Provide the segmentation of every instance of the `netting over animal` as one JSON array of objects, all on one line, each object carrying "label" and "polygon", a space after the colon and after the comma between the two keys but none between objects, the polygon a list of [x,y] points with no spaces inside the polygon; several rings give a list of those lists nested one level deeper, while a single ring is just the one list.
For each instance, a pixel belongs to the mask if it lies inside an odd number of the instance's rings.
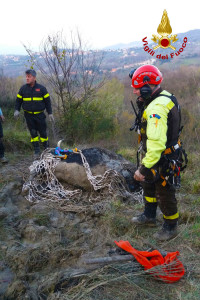
[{"label": "netting over animal", "polygon": [[52,154],[52,149],[47,149],[42,154],[39,160],[34,161],[30,167],[30,175],[29,180],[26,181],[23,186],[23,192],[28,192],[26,199],[31,202],[37,203],[42,201],[43,202],[47,201],[52,204],[55,204],[66,211],[87,211],[92,208],[96,210],[103,210],[109,202],[109,198],[118,196],[141,202],[142,200],[143,194],[142,190],[132,193],[126,189],[122,176],[115,170],[109,169],[102,175],[98,175],[94,176],[83,152],[79,150],[76,155],[80,155],[82,160],[82,164],[85,170],[88,179],[93,189],[89,192],[83,192],[83,190],[64,185],[59,181],[55,175],[55,171],[56,167],[60,161],[60,158]]}]

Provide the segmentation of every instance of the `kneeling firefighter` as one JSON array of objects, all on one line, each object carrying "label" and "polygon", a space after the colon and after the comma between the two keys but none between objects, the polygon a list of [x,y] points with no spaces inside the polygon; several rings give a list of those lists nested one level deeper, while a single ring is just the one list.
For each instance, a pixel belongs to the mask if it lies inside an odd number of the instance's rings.
[{"label": "kneeling firefighter", "polygon": [[134,92],[138,97],[136,102],[139,110],[135,127],[139,134],[139,149],[141,160],[140,165],[134,175],[134,179],[141,182],[144,192],[144,200],[145,206],[144,211],[141,215],[132,218],[132,223],[140,225],[144,224],[152,226],[156,226],[156,213],[158,204],[163,214],[164,222],[161,230],[154,235],[155,238],[162,241],[170,239],[177,235],[177,227],[179,215],[177,208],[177,201],[175,195],[175,188],[179,185],[180,171],[184,169],[183,162],[187,162],[187,156],[182,148],[179,136],[182,128],[180,127],[181,121],[181,116],[180,107],[175,96],[160,87],[163,78],[161,72],[154,65],[145,65],[132,71],[129,75],[132,79],[132,85]]}]

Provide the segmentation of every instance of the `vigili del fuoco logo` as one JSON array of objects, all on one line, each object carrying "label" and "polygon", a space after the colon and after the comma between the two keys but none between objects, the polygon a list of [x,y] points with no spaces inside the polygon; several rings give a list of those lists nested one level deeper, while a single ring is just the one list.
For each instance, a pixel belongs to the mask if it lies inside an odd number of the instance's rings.
[{"label": "vigili del fuoco logo", "polygon": [[168,56],[168,54],[163,55],[159,54],[155,55],[157,59],[165,59],[172,58],[175,56],[179,56],[186,46],[187,42],[187,37],[184,37],[183,42],[181,48],[177,51],[176,47],[173,45],[178,41],[177,34],[172,34],[172,29],[166,10],[164,10],[161,21],[157,29],[157,34],[158,32],[159,36],[154,34],[151,36],[153,36],[152,41],[158,45],[154,46],[152,50],[148,45],[147,37],[143,38],[142,40],[144,48],[144,50],[152,56],[154,56],[156,52],[154,51],[160,48],[165,49],[169,48],[176,52],[171,52]]}]

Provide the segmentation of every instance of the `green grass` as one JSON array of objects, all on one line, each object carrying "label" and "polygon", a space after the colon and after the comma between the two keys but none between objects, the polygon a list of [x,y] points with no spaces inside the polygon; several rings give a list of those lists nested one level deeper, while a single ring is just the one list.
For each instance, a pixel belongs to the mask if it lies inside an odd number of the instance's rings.
[{"label": "green grass", "polygon": [[[143,210],[143,205],[137,202],[129,203],[123,202],[118,199],[113,199],[109,209],[104,216],[91,219],[88,216],[87,222],[91,222],[91,226],[96,222],[95,228],[88,237],[84,236],[80,231],[80,223],[73,225],[71,224],[62,231],[70,232],[67,236],[67,245],[73,248],[72,251],[87,252],[91,252],[91,256],[102,256],[95,253],[95,249],[101,249],[104,254],[111,248],[115,248],[114,240],[128,240],[135,249],[142,250],[151,250],[152,245],[157,249],[164,250],[168,252],[176,251],[180,251],[180,258],[187,270],[185,277],[178,282],[173,284],[166,284],[158,281],[143,272],[134,270],[134,264],[130,263],[116,264],[100,268],[84,276],[80,280],[69,286],[63,288],[58,296],[60,300],[68,299],[101,300],[166,300],[199,300],[200,289],[199,285],[200,265],[200,256],[199,252],[200,242],[200,195],[199,188],[200,168],[199,153],[193,153],[189,155],[189,162],[188,167],[182,175],[182,188],[177,196],[180,213],[179,235],[174,239],[164,243],[159,243],[153,238],[153,234],[160,228],[138,227],[131,223],[131,218],[139,213]],[[49,262],[49,257],[47,253],[42,253],[33,251],[29,263],[29,272],[36,271],[40,271],[40,265],[42,264],[46,267]],[[40,213],[35,214],[28,212],[24,215],[19,216],[19,219],[28,219],[33,218],[36,224],[43,226],[48,226],[50,221],[48,215]],[[134,149],[128,148],[124,148],[117,151],[127,159],[135,162],[136,153]],[[6,233],[3,222],[0,222],[0,235],[4,233],[4,239]],[[9,157],[14,164],[17,154],[8,153]],[[84,246],[88,250],[79,250]],[[67,254],[62,255],[66,259]]]},{"label": "green grass", "polygon": [[118,152],[116,153],[121,155],[126,159],[136,164],[137,162],[137,149],[126,147],[122,148],[121,148],[117,151]]},{"label": "green grass", "polygon": [[200,174],[200,154],[197,152],[193,152],[188,155],[188,165],[186,169],[181,175],[181,181],[183,190],[191,194],[199,194],[200,196],[200,180],[199,182]]},{"label": "green grass", "polygon": [[33,213],[29,211],[24,214],[19,215],[17,218],[18,221],[29,219],[34,219],[34,221],[37,225],[42,226],[48,226],[50,223],[50,219],[49,215],[40,213],[39,214],[37,213]]},{"label": "green grass", "polygon": [[44,214],[34,214],[33,217],[35,219],[35,223],[39,225],[40,226],[48,226],[50,222],[50,217],[48,215]]},{"label": "green grass", "polygon": [[15,131],[14,129],[10,128],[6,128],[4,131],[4,146],[5,144],[6,151],[13,152],[26,152],[32,150],[32,146],[30,142],[30,133],[25,130],[19,131]]},{"label": "green grass", "polygon": [[[82,295],[75,287],[71,289],[69,295],[69,300],[73,299],[70,295],[77,295],[77,299],[91,300],[95,299],[100,300],[111,300],[118,299],[123,300],[127,299],[134,300],[146,299],[150,300],[154,299],[173,300],[177,299],[184,300],[198,300],[200,293],[199,281],[200,271],[200,256],[199,252],[200,242],[200,193],[199,188],[200,168],[199,153],[191,153],[189,156],[189,161],[187,169],[182,175],[182,186],[178,195],[177,195],[180,214],[179,235],[174,239],[163,243],[159,243],[151,237],[159,228],[138,227],[131,224],[130,220],[132,216],[137,214],[142,211],[143,205],[139,203],[123,203],[119,201],[112,203],[111,208],[102,218],[102,223],[99,227],[98,234],[109,238],[109,243],[106,245],[114,246],[113,240],[128,240],[134,248],[141,250],[145,250],[149,249],[149,245],[154,245],[155,249],[160,249],[169,252],[176,251],[180,251],[180,259],[183,263],[186,269],[186,276],[178,282],[173,284],[165,284],[147,276],[135,273],[131,273],[129,268],[126,263],[104,267],[89,277],[93,279],[93,283],[85,279]],[[123,155],[127,159],[134,161],[134,150],[127,148],[123,148],[117,152]],[[83,288],[79,283],[79,291]],[[100,231],[104,230],[104,234]]]},{"label": "green grass", "polygon": [[196,206],[200,206],[200,196],[198,197],[194,200],[192,201],[192,205]]}]

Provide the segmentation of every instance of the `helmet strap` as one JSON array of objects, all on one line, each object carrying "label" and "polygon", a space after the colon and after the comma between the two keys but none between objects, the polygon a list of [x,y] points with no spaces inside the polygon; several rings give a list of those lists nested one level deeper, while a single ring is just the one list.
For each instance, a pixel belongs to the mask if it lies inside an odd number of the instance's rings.
[{"label": "helmet strap", "polygon": [[152,90],[152,95],[150,96],[154,96],[153,95],[160,87],[160,85],[155,85],[153,89]]},{"label": "helmet strap", "polygon": [[144,99],[140,96],[136,99],[137,108],[138,106],[139,110],[143,109],[145,104],[145,103]]}]

